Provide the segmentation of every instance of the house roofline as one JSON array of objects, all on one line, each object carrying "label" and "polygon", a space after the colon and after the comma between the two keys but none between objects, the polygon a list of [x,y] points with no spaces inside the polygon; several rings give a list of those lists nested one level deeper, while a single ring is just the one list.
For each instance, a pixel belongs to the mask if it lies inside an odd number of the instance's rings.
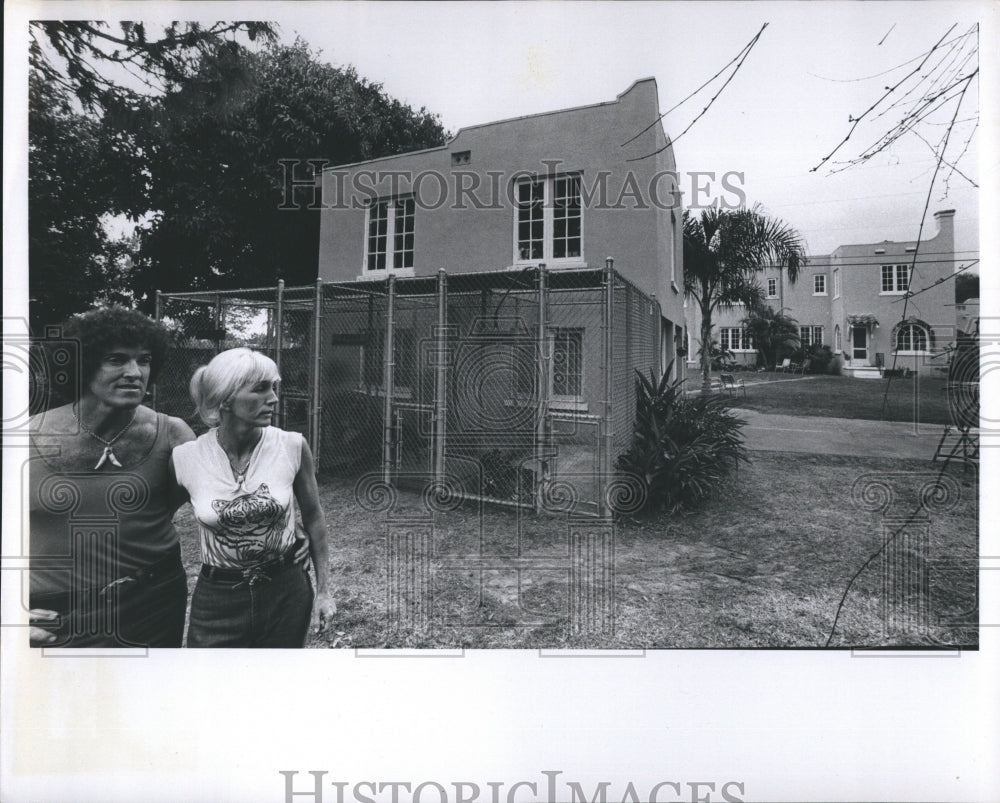
[{"label": "house roofline", "polygon": [[463,132],[532,119],[609,106],[618,103],[638,85],[650,81],[655,85],[656,81],[655,77],[650,76],[634,80],[627,89],[617,95],[615,100],[606,101],[525,115],[506,118],[489,122],[464,126],[457,131],[444,145],[410,151],[349,163],[335,165],[323,168],[321,174],[330,170],[352,168],[393,159],[431,153],[448,150]]}]

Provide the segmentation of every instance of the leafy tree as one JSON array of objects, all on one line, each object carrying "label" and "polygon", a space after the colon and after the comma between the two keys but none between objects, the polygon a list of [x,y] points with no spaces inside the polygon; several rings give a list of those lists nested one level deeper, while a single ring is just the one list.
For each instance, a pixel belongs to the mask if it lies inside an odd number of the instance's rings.
[{"label": "leafy tree", "polygon": [[785,313],[785,309],[777,310],[765,305],[753,310],[742,322],[757,349],[763,367],[771,367],[775,365],[781,353],[798,348],[800,340],[797,321]]},{"label": "leafy tree", "polygon": [[[303,209],[281,211],[285,175],[279,159],[326,159],[336,164],[442,144],[445,134],[438,120],[424,109],[415,112],[354,72],[320,63],[303,43],[250,54],[236,43],[236,37],[254,33],[270,38],[270,27],[259,23],[171,24],[155,40],[140,24],[123,23],[120,37],[95,23],[48,22],[32,24],[30,197],[32,320],[49,324],[104,298],[120,298],[152,308],[153,289],[208,289],[274,283],[278,277],[296,284],[314,282],[318,261],[319,211],[304,207],[312,198],[309,189],[297,191]],[[138,240],[111,240],[106,223],[113,216],[145,221]],[[139,93],[111,78],[116,66],[138,71],[145,88],[162,94]]]},{"label": "leafy tree", "polygon": [[[352,68],[341,69],[320,62],[301,40],[293,46],[271,46],[246,58],[251,81],[242,96],[219,112],[218,93],[227,90],[220,84],[195,79],[157,101],[162,110],[142,147],[149,153],[151,180],[150,202],[155,213],[141,251],[137,291],[149,297],[154,289],[218,289],[272,285],[281,277],[291,285],[312,283],[317,275],[320,214],[312,186],[298,189],[293,199],[298,208],[287,209],[285,168],[280,160],[298,160],[297,182],[309,177],[308,159],[326,159],[332,164],[345,163],[442,144],[446,136],[438,120],[424,109],[417,111],[387,96],[378,85],[360,78]],[[203,109],[201,114],[172,115],[173,105]]]},{"label": "leafy tree", "polygon": [[43,21],[30,23],[29,122],[29,259],[30,319],[34,331],[101,302],[133,302],[130,284],[136,244],[131,237],[111,237],[108,222],[116,217],[137,220],[148,210],[148,164],[136,136],[144,127],[155,125],[149,96],[188,80],[192,65],[212,58],[215,83],[231,88],[244,82],[246,71],[239,66],[242,50],[236,39],[273,38],[272,25],[254,22],[200,24],[174,22],[152,33],[144,23],[122,22],[115,31],[107,23],[79,21]]},{"label": "leafy tree", "polygon": [[119,147],[120,141],[110,135],[102,120],[76,112],[67,93],[33,73],[29,76],[29,168],[28,199],[30,324],[35,332],[45,324],[54,324],[98,301],[128,301],[128,294],[121,289],[129,266],[127,242],[111,239],[104,224],[105,215],[117,213],[134,201],[131,176],[138,168],[133,154]]},{"label": "leafy tree", "polygon": [[[806,264],[805,247],[799,234],[785,222],[765,216],[757,205],[751,209],[705,209],[696,217],[685,211],[683,240],[685,293],[698,305],[701,316],[701,343],[711,343],[712,319],[717,309],[730,309],[742,302],[750,310],[762,305],[762,293],[754,275],[768,265],[787,269],[790,281],[794,282],[800,268]],[[702,394],[710,394],[711,354],[704,347],[701,354]]]},{"label": "leafy tree", "polygon": [[955,303],[962,303],[971,298],[980,298],[980,283],[978,274],[970,273],[960,273],[955,278]]},{"label": "leafy tree", "polygon": [[[115,33],[107,23],[99,21],[39,21],[31,23],[30,66],[40,79],[73,94],[86,111],[122,111],[135,108],[142,94],[159,94],[186,81],[206,55],[217,55],[220,47],[236,55],[241,49],[237,39],[244,37],[250,41],[275,39],[275,29],[271,23],[245,21],[213,23],[206,25],[196,22],[172,22],[152,32],[144,22],[121,21]],[[241,71],[233,70],[228,77],[239,78]]]}]

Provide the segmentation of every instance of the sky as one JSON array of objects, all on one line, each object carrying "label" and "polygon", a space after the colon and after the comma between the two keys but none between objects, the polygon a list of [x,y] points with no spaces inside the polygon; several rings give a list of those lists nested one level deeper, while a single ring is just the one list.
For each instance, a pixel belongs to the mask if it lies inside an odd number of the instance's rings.
[{"label": "sky", "polygon": [[[656,77],[662,111],[668,110],[719,71],[768,23],[739,72],[701,119],[674,146],[679,171],[741,172],[747,198],[801,231],[812,254],[828,253],[841,244],[916,239],[936,159],[927,145],[912,135],[867,164],[831,176],[829,169],[810,172],[848,133],[850,117],[869,107],[887,86],[917,64],[879,75],[928,51],[954,23],[954,36],[998,9],[983,3],[544,3],[478,4],[466,3],[307,3],[272,14],[286,42],[300,36],[334,65],[353,65],[361,76],[380,83],[391,96],[438,114],[447,130],[517,116],[612,100],[640,77]],[[979,192],[969,182],[954,174],[946,188],[940,175],[931,196],[924,236],[934,236],[933,211],[954,207],[958,258],[978,257]],[[725,75],[664,119],[666,132],[675,137],[694,119],[721,85]],[[979,128],[958,167],[979,184]],[[972,121],[956,125],[948,152],[956,155],[975,127]],[[852,157],[879,129],[861,127],[842,155]],[[974,85],[958,119],[972,118],[978,106],[978,85]],[[932,142],[944,132],[942,124],[929,124],[920,129]]]}]

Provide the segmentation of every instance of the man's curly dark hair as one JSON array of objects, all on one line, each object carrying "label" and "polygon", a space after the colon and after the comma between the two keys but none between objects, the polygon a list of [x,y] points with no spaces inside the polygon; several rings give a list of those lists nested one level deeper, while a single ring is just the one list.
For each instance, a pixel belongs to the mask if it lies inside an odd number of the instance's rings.
[{"label": "man's curly dark hair", "polygon": [[62,338],[79,340],[81,360],[80,386],[85,388],[92,380],[109,350],[115,347],[147,348],[151,351],[150,384],[154,381],[163,363],[169,344],[169,336],[166,328],[138,311],[115,305],[96,309],[72,317],[63,325]]}]

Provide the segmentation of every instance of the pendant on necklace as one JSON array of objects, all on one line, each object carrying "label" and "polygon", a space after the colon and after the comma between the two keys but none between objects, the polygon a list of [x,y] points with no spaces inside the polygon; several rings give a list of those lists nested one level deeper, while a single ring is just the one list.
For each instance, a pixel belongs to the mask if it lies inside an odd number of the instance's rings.
[{"label": "pendant on necklace", "polygon": [[122,465],[116,457],[110,445],[106,445],[101,456],[94,468],[95,470],[101,468],[106,462],[110,462],[114,467],[122,467]]}]

